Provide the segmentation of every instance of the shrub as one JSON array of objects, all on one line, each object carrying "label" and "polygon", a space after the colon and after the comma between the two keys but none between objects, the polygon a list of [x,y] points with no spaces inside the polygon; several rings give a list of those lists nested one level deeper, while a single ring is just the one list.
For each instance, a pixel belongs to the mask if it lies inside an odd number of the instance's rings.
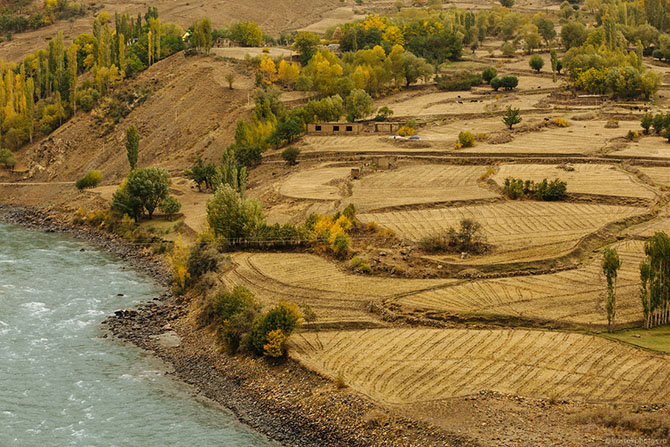
[{"label": "shrub", "polygon": [[458,72],[451,75],[436,76],[435,78],[438,88],[448,91],[463,91],[470,90],[471,86],[476,86],[482,84],[482,75],[477,73],[463,72]]},{"label": "shrub", "polygon": [[535,54],[530,57],[529,62],[529,66],[534,70],[539,73],[544,65],[544,59],[539,55]]},{"label": "shrub", "polygon": [[497,76],[497,71],[495,67],[488,67],[483,70],[482,74],[482,78],[486,83],[490,83],[491,80]]},{"label": "shrub", "polygon": [[243,286],[236,286],[231,292],[221,291],[203,307],[198,317],[201,326],[215,325],[220,339],[232,353],[236,353],[240,346],[247,344],[255,321],[259,318],[260,306],[251,292]]},{"label": "shrub", "polygon": [[626,138],[631,141],[635,141],[639,140],[640,136],[640,135],[637,131],[629,130],[626,135]]},{"label": "shrub", "polygon": [[343,233],[339,233],[334,239],[331,245],[331,248],[336,256],[341,258],[345,257],[348,253],[350,245],[350,240],[348,236]]},{"label": "shrub", "polygon": [[565,119],[561,118],[554,118],[553,121],[553,123],[557,126],[562,128],[567,127],[568,127],[569,124],[568,123]]},{"label": "shrub", "polygon": [[509,42],[505,42],[501,47],[501,51],[503,56],[506,57],[513,57],[516,53],[516,48],[513,43]]},{"label": "shrub", "polygon": [[87,188],[95,187],[102,181],[103,177],[101,172],[97,170],[91,170],[82,177],[78,179],[75,183],[76,188],[80,190]]},{"label": "shrub", "polygon": [[14,154],[8,149],[4,148],[0,148],[0,163],[4,165],[5,167],[9,169],[13,169],[16,165],[16,160]]},{"label": "shrub", "polygon": [[496,77],[495,77],[490,80],[489,84],[494,91],[498,91],[498,90],[501,86],[500,78]]},{"label": "shrub", "polygon": [[462,148],[463,147],[470,147],[474,146],[475,141],[475,137],[471,132],[467,131],[463,131],[459,133],[458,137],[458,141]]},{"label": "shrub", "polygon": [[297,159],[300,153],[301,152],[299,148],[293,147],[289,147],[283,150],[281,155],[284,160],[290,165],[294,165],[297,164]]},{"label": "shrub", "polygon": [[619,128],[619,124],[618,120],[608,120],[605,125],[604,127],[607,128]]},{"label": "shrub", "polygon": [[196,281],[207,273],[217,271],[219,267],[221,259],[221,254],[210,242],[201,240],[192,246],[187,262],[187,271],[192,282]]},{"label": "shrub", "polygon": [[345,386],[347,386],[343,375],[341,373],[337,375],[334,381],[334,384],[337,389],[342,389],[347,387]]},{"label": "shrub", "polygon": [[182,206],[178,199],[173,196],[168,196],[163,200],[159,206],[160,210],[165,214],[169,215],[171,220],[173,215],[179,212]]},{"label": "shrub", "polygon": [[641,126],[644,130],[644,133],[647,134],[649,133],[649,130],[652,125],[653,121],[654,118],[652,113],[649,112],[644,114],[641,120]]},{"label": "shrub", "polygon": [[524,198],[529,198],[546,201],[554,201],[563,200],[566,196],[567,186],[566,182],[556,179],[550,182],[545,179],[538,183],[529,180],[525,180],[509,177],[505,179],[503,190],[503,194],[513,200]]},{"label": "shrub", "polygon": [[356,256],[352,258],[349,264],[352,269],[359,272],[366,273],[371,273],[371,268],[369,264],[368,259],[362,256]]},{"label": "shrub", "polygon": [[[285,303],[280,303],[263,315],[258,316],[254,321],[249,332],[249,347],[258,354],[266,354],[266,347],[270,343],[269,334],[275,332],[273,343],[277,343],[275,331],[281,331],[284,339],[288,338],[299,325],[301,315],[297,307],[293,304]],[[285,349],[282,342],[280,348],[283,356]]]},{"label": "shrub", "polygon": [[388,107],[386,106],[382,106],[384,107],[379,108],[376,115],[374,119],[377,121],[385,121],[394,114],[394,111]]},{"label": "shrub", "polygon": [[416,131],[414,128],[404,125],[406,126],[401,126],[398,130],[398,135],[403,136],[411,136],[415,135]]},{"label": "shrub", "polygon": [[419,244],[424,251],[433,253],[436,252],[465,252],[479,254],[486,252],[489,248],[487,244],[479,223],[471,219],[462,219],[458,231],[452,227],[442,234],[427,237],[421,240]]}]

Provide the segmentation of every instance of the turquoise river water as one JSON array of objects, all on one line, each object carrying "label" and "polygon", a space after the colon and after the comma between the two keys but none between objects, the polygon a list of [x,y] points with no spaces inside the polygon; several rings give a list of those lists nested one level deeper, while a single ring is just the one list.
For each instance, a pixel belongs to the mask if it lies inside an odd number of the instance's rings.
[{"label": "turquoise river water", "polygon": [[65,446],[135,447],[192,446],[260,447],[275,445],[236,421],[232,415],[192,398],[184,387],[166,377],[152,358],[135,349],[112,339],[101,338],[100,323],[116,310],[128,307],[156,296],[159,292],[152,282],[128,267],[119,260],[84,243],[59,235],[42,233],[0,224],[0,446],[38,447]]}]

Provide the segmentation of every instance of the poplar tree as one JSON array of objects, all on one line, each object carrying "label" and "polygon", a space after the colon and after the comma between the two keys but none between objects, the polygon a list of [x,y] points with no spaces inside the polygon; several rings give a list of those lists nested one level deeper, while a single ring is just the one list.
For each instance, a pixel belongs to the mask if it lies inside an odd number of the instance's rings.
[{"label": "poplar tree", "polygon": [[607,281],[607,298],[606,307],[608,323],[608,331],[611,333],[616,313],[616,280],[618,275],[618,271],[622,265],[617,250],[610,248],[606,248],[603,254],[602,269]]},{"label": "poplar tree", "polygon": [[139,141],[140,139],[139,134],[135,126],[131,125],[128,129],[126,135],[126,143],[127,157],[130,165],[131,171],[135,170],[137,166],[139,149]]},{"label": "poplar tree", "polygon": [[649,240],[645,244],[645,259],[640,266],[641,287],[640,292],[644,315],[644,326],[649,328],[670,323],[670,237],[662,232],[658,232]]}]

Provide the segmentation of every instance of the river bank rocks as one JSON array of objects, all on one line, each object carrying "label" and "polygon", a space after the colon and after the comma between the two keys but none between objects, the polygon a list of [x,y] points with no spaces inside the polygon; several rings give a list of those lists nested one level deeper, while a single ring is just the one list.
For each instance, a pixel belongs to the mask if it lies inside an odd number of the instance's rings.
[{"label": "river bank rocks", "polygon": [[275,362],[249,355],[230,356],[218,348],[212,335],[194,329],[188,306],[167,292],[170,279],[168,267],[163,261],[117,237],[87,228],[74,227],[54,213],[28,208],[12,208],[0,206],[0,221],[16,224],[34,230],[66,233],[115,254],[162,286],[165,293],[134,309],[120,309],[103,322],[106,333],[150,352],[166,363],[166,374],[192,386],[195,394],[221,405],[234,413],[240,421],[286,446],[306,447],[433,446],[451,446],[476,447],[478,443],[427,424],[399,416],[349,388],[337,389],[333,383],[290,360]]}]

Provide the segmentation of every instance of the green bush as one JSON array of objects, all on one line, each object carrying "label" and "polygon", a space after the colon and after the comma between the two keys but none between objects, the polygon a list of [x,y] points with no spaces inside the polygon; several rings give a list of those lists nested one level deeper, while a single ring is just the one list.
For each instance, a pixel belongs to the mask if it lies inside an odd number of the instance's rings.
[{"label": "green bush", "polygon": [[288,338],[299,325],[301,315],[297,307],[292,304],[282,302],[271,309],[265,314],[255,318],[249,333],[249,347],[258,354],[268,354],[266,346],[268,345],[268,335],[275,331],[281,331],[284,339]]},{"label": "green bush", "polygon": [[506,90],[511,90],[517,87],[518,85],[518,79],[517,77],[512,75],[507,75],[509,76],[503,76],[500,80],[500,87],[504,88]]},{"label": "green bush", "polygon": [[283,150],[281,155],[285,162],[286,161],[289,165],[293,165],[297,164],[297,159],[301,152],[299,148],[293,147],[289,147]]},{"label": "green bush", "polygon": [[529,62],[529,66],[534,70],[539,73],[544,65],[544,59],[539,55],[535,54],[530,57]]},{"label": "green bush", "polygon": [[352,258],[349,264],[352,269],[359,272],[366,273],[371,273],[371,268],[368,259],[362,256],[356,256]]},{"label": "green bush", "polygon": [[163,200],[159,206],[160,210],[165,214],[169,215],[170,217],[180,211],[182,206],[178,199],[173,196],[168,196]]},{"label": "green bush", "polygon": [[459,72],[451,75],[436,76],[435,78],[438,88],[448,91],[465,91],[470,90],[472,86],[476,86],[482,84],[482,75],[477,73],[463,72]]},{"label": "green bush", "polygon": [[491,80],[497,76],[497,69],[494,67],[488,67],[483,70],[482,74],[482,78],[486,83],[490,83]]},{"label": "green bush", "polygon": [[221,259],[221,254],[209,241],[201,240],[191,247],[191,248],[187,262],[187,270],[191,282],[195,282],[201,277],[210,272],[217,271],[219,267]]},{"label": "green bush", "polygon": [[461,131],[458,136],[458,140],[462,148],[463,147],[470,147],[474,146],[475,141],[475,137],[471,132],[467,131]]},{"label": "green bush", "polygon": [[344,234],[338,234],[335,238],[332,244],[332,249],[334,253],[337,257],[344,258],[348,253],[350,245],[350,241],[349,237]]},{"label": "green bush", "polygon": [[8,149],[4,148],[0,148],[0,164],[3,164],[6,168],[11,169],[13,169],[16,165],[16,161],[15,157],[12,152]]},{"label": "green bush", "polygon": [[647,134],[649,133],[649,130],[653,123],[653,114],[650,112],[644,114],[641,120],[641,126],[644,130],[644,133]]},{"label": "green bush", "polygon": [[522,198],[528,198],[545,201],[554,201],[563,200],[566,196],[567,186],[566,182],[556,179],[550,182],[544,178],[541,182],[537,183],[530,180],[525,180],[509,177],[505,179],[503,190],[503,194],[509,198],[514,200]]},{"label": "green bush", "polygon": [[97,170],[91,170],[81,178],[78,179],[75,183],[76,188],[80,190],[87,188],[91,188],[96,186],[102,181],[103,177],[101,172]]}]

